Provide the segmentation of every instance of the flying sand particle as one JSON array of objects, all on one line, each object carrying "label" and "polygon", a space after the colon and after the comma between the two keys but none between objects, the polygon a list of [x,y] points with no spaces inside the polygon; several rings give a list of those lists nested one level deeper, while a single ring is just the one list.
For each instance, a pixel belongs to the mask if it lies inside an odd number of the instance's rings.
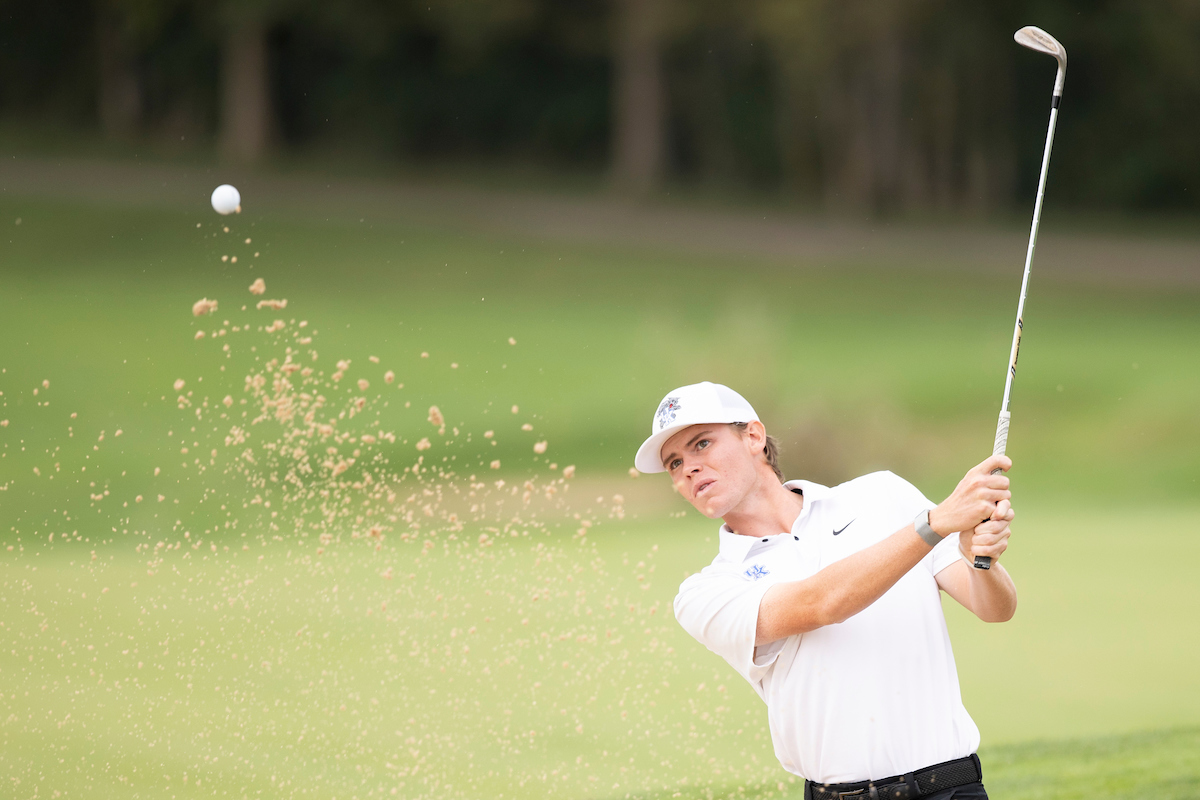
[{"label": "flying sand particle", "polygon": [[194,340],[199,340],[204,338],[206,334],[203,330],[200,330],[195,333]]},{"label": "flying sand particle", "polygon": [[218,301],[204,298],[195,302],[192,308],[193,315],[198,317],[215,312],[218,307]]},{"label": "flying sand particle", "polygon": [[569,479],[573,478],[575,474],[576,468],[574,465],[570,465],[563,468],[562,474],[564,478]]},{"label": "flying sand particle", "polygon": [[533,449],[535,453],[540,454],[545,453],[548,445],[547,441],[541,441],[534,444]]},{"label": "flying sand particle", "polygon": [[369,382],[365,379],[360,378],[357,382],[358,388],[362,391],[366,391],[369,387]]},{"label": "flying sand particle", "polygon": [[181,391],[184,387],[186,385],[184,379],[177,379],[173,384],[175,392]]},{"label": "flying sand particle", "polygon": [[437,405],[430,406],[429,412],[428,421],[443,430],[445,426],[445,420]]},{"label": "flying sand particle", "polygon": [[273,299],[260,300],[256,305],[256,308],[260,310],[264,308],[269,308],[273,310],[281,310],[287,307],[287,299],[281,299],[277,300]]},{"label": "flying sand particle", "polygon": [[430,449],[432,445],[428,437],[424,437],[416,443],[416,449],[419,451]]},{"label": "flying sand particle", "polygon": [[265,293],[265,282],[262,278],[258,278],[250,285],[249,290],[252,294],[261,295]]},{"label": "flying sand particle", "polygon": [[395,378],[395,373],[389,369],[384,375],[384,380],[386,384],[390,384],[394,382]]},{"label": "flying sand particle", "polygon": [[493,460],[490,464],[490,468],[494,470],[500,469],[501,464],[500,460]]}]

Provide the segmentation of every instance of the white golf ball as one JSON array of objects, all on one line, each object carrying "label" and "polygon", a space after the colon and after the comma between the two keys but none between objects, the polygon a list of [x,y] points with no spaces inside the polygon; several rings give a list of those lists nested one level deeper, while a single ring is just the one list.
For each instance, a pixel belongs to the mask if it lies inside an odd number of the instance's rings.
[{"label": "white golf ball", "polygon": [[239,211],[240,205],[240,195],[238,191],[234,186],[227,184],[222,184],[215,189],[211,196],[211,205],[218,214],[227,215]]}]

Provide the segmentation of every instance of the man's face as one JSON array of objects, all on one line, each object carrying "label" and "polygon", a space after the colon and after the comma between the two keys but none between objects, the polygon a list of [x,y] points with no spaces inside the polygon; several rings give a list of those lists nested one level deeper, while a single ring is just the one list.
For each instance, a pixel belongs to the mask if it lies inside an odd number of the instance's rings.
[{"label": "man's face", "polygon": [[751,422],[746,431],[740,433],[730,425],[722,423],[694,425],[680,431],[666,441],[660,452],[663,464],[680,494],[707,518],[721,518],[737,506],[758,481],[757,461],[761,460],[763,437],[758,434],[762,429],[761,423]]}]

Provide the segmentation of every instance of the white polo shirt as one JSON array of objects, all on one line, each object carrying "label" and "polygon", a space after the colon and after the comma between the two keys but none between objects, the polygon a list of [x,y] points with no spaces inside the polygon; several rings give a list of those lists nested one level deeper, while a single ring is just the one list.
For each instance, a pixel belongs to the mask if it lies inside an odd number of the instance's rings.
[{"label": "white polo shirt", "polygon": [[911,523],[922,509],[935,507],[917,488],[890,472],[877,472],[831,488],[804,481],[790,481],[785,486],[803,491],[804,506],[791,531],[760,539],[739,535],[722,525],[719,552],[712,564],[684,581],[674,602],[675,617],[692,636],[729,662],[766,701],[775,753],[786,770],[821,784],[881,779],[972,754],[979,747],[980,733],[962,703],[956,669],[935,575],[959,559],[957,536],[948,536],[876,602],[845,621],[754,648],[758,611],[762,597],[773,583],[806,579],[825,567],[883,539]]}]

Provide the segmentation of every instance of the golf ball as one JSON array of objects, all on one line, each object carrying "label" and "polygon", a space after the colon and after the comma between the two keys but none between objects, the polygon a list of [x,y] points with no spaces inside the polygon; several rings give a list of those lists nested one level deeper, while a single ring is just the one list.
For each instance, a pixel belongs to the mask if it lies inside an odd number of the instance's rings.
[{"label": "golf ball", "polygon": [[215,188],[211,196],[211,205],[218,214],[226,215],[240,211],[240,195],[238,191],[234,186],[227,184],[223,184]]}]

